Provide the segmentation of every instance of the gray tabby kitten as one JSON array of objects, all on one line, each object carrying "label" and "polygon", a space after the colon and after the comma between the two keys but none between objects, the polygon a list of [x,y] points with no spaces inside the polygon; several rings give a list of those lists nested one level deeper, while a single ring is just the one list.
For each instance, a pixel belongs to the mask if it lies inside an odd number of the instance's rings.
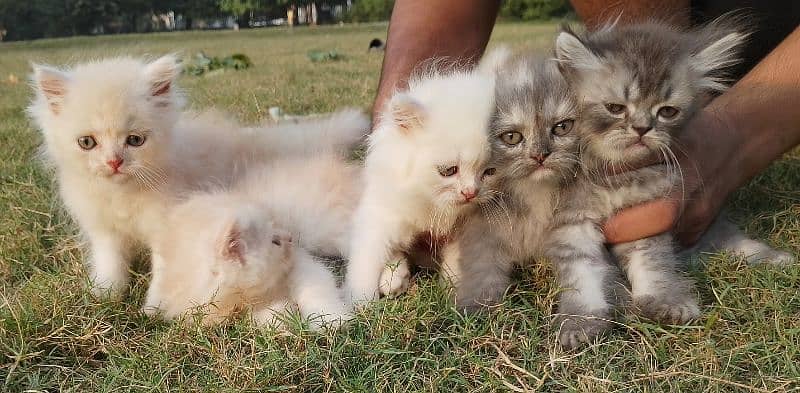
[{"label": "gray tabby kitten", "polygon": [[[496,169],[495,175],[488,179],[484,186],[493,189],[493,203],[482,207],[483,213],[471,215],[457,234],[442,250],[442,270],[455,286],[457,307],[470,311],[499,302],[510,284],[510,274],[515,265],[529,262],[543,254],[554,212],[558,207],[563,191],[574,179],[578,170],[578,117],[579,107],[577,98],[559,71],[555,61],[529,56],[522,56],[506,60],[498,70],[500,76],[496,82],[496,109],[490,127],[492,158],[489,166]],[[581,283],[570,278],[579,274],[567,272],[574,267],[570,264],[558,269],[562,286],[582,290]],[[616,267],[611,264],[593,267],[592,273],[613,280]],[[569,296],[564,296],[562,306],[570,312]],[[594,287],[593,291],[602,297],[605,293]]]},{"label": "gray tabby kitten", "polygon": [[[702,104],[703,97],[725,89],[721,72],[736,61],[736,50],[746,36],[716,23],[693,32],[681,32],[662,24],[647,23],[606,29],[580,36],[568,30],[561,32],[556,41],[556,55],[562,70],[582,98],[581,158],[583,170],[568,192],[568,198],[556,220],[547,253],[556,266],[572,265],[573,280],[592,290],[575,297],[575,316],[562,325],[561,345],[574,346],[591,339],[609,326],[607,322],[585,316],[609,316],[615,304],[600,301],[594,290],[607,291],[603,278],[593,271],[607,265],[601,228],[603,222],[620,209],[665,196],[680,185],[680,176],[671,148],[673,139],[682,131],[686,122]],[[700,311],[694,283],[682,273],[670,233],[614,246],[611,250],[630,282],[634,309],[646,317],[662,323],[681,324],[697,317]],[[662,164],[629,171],[622,171],[652,157],[663,158]]]}]

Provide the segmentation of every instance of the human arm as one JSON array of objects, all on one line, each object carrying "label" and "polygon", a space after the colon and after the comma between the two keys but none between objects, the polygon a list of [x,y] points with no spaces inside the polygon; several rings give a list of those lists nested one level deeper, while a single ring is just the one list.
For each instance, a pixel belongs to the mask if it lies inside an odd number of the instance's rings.
[{"label": "human arm", "polygon": [[432,57],[442,57],[467,58],[477,62],[484,50],[491,34],[500,4],[500,0],[397,0],[394,6],[389,29],[380,81],[373,107],[373,115],[378,114],[395,89],[405,87],[408,78],[418,64]]},{"label": "human arm", "polygon": [[792,108],[800,99],[800,28],[797,28],[777,47],[728,91],[713,101],[695,116],[676,145],[685,179],[685,194],[677,193],[668,198],[654,201],[622,211],[605,224],[606,240],[611,243],[625,242],[665,232],[674,229],[679,240],[685,244],[693,244],[714,220],[729,194],[746,183],[784,153],[800,143],[800,112]]}]

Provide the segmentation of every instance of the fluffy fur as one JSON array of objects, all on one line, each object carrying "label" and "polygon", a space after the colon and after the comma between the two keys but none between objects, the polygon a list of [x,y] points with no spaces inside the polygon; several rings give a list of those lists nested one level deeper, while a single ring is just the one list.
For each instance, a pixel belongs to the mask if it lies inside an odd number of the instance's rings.
[{"label": "fluffy fur", "polygon": [[[614,304],[608,301],[606,275],[596,273],[608,265],[600,224],[620,209],[664,196],[680,184],[680,175],[671,150],[673,140],[683,129],[686,122],[700,106],[704,97],[723,88],[720,77],[724,67],[736,62],[736,49],[746,36],[717,23],[694,32],[680,32],[658,22],[604,29],[580,36],[568,31],[561,32],[556,41],[556,54],[563,71],[571,80],[582,101],[581,156],[583,171],[567,193],[568,197],[554,225],[548,255],[556,266],[570,267],[567,281],[593,290],[579,291],[567,302],[562,295],[561,312],[575,315],[565,320],[560,336],[561,344],[571,347],[590,340],[609,326],[586,317],[610,318]],[[645,316],[664,323],[685,323],[699,315],[699,305],[693,282],[682,274],[669,233],[614,246],[612,250],[629,281],[635,310]],[[653,156],[663,158],[664,164],[628,171],[621,171]]]},{"label": "fluffy fur", "polygon": [[[498,171],[485,185],[494,190],[498,198],[467,219],[463,229],[445,248],[442,255],[443,271],[456,286],[456,302],[460,309],[473,310],[499,302],[510,283],[510,274],[515,264],[527,263],[543,255],[554,213],[558,208],[564,188],[570,184],[578,170],[578,150],[579,106],[577,98],[553,61],[530,55],[510,58],[500,67],[496,90],[497,107],[491,123],[492,166]],[[582,287],[566,278],[566,267],[557,267],[560,280],[565,287],[562,306],[569,310],[571,293],[590,290],[599,295],[598,289]],[[607,266],[592,267],[594,274],[606,274]]]},{"label": "fluffy fur", "polygon": [[296,124],[280,124],[274,127],[242,129],[238,124],[217,113],[192,114],[183,112],[181,96],[175,83],[181,69],[174,56],[165,56],[150,62],[132,58],[116,58],[82,64],[66,71],[43,66],[34,66],[32,82],[36,96],[27,111],[43,133],[45,158],[55,167],[62,200],[90,242],[90,255],[87,261],[93,286],[97,293],[118,293],[126,287],[130,257],[136,246],[158,231],[167,206],[183,191],[208,185],[225,184],[237,178],[248,166],[280,155],[307,154],[322,149],[343,148],[359,140],[368,126],[367,118],[354,111],[345,111],[328,119]]},{"label": "fluffy fur", "polygon": [[[379,283],[384,294],[392,295],[403,290],[408,276],[406,254],[415,236],[427,232],[436,237],[448,237],[462,213],[476,207],[476,202],[488,200],[491,196],[481,185],[487,174],[489,151],[487,129],[494,103],[492,91],[494,83],[492,74],[479,71],[452,71],[443,73],[432,73],[411,80],[407,91],[399,92],[392,97],[382,114],[379,125],[369,139],[369,149],[365,164],[365,190],[355,214],[354,229],[346,282],[354,301],[361,302],[373,299],[379,295]],[[387,264],[398,268],[387,270]]]},{"label": "fluffy fur", "polygon": [[258,323],[274,323],[278,314],[289,306],[298,308],[302,316],[316,322],[336,321],[347,317],[347,305],[336,287],[333,275],[310,253],[343,256],[349,244],[350,221],[361,188],[360,169],[345,163],[335,156],[324,155],[313,158],[282,159],[251,171],[247,177],[233,188],[195,195],[176,207],[170,214],[162,234],[153,245],[153,274],[145,305],[145,313],[161,313],[169,320],[202,306],[207,323],[218,322],[240,309],[249,309]]}]

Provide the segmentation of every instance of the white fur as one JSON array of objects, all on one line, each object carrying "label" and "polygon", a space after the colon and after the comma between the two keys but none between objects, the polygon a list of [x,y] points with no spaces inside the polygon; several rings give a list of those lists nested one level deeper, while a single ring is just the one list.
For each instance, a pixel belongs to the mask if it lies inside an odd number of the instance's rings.
[{"label": "white fur", "polygon": [[649,296],[660,295],[659,291],[665,283],[657,281],[664,279],[661,275],[650,269],[648,262],[648,256],[646,252],[638,250],[633,250],[628,255],[628,264],[626,267],[626,273],[631,286],[631,293],[634,299]]},{"label": "white fur", "polygon": [[398,255],[396,258],[392,258],[386,265],[380,276],[379,283],[379,287],[380,293],[389,297],[396,297],[406,292],[410,284],[411,272],[410,264],[407,258],[403,255]]},{"label": "white fur", "polygon": [[495,74],[500,71],[513,55],[513,53],[509,47],[504,45],[502,45],[493,49],[485,54],[478,65],[480,72],[488,75]]},{"label": "white fur", "polygon": [[[247,167],[279,155],[306,154],[326,149],[338,150],[361,139],[368,122],[365,117],[352,111],[345,111],[330,118],[265,128],[242,129],[239,124],[215,112],[198,114],[182,112],[182,99],[175,85],[180,69],[175,56],[165,56],[151,62],[125,57],[86,63],[65,71],[35,65],[32,81],[36,95],[27,111],[43,133],[45,158],[55,167],[62,200],[89,240],[91,252],[88,262],[95,291],[103,293],[110,289],[116,294],[125,288],[127,281],[127,264],[135,246],[158,234],[166,209],[176,197],[186,190],[203,186],[229,183],[242,174]],[[76,141],[83,136],[93,136],[98,145],[89,151],[81,149]],[[127,138],[132,133],[147,138],[139,148],[125,143]],[[124,160],[117,174],[107,162],[120,159]]]},{"label": "white fur", "polygon": [[748,35],[734,32],[726,35],[715,41],[695,54],[691,55],[689,64],[696,73],[703,76],[700,80],[700,87],[713,91],[723,91],[727,89],[727,81],[711,75],[716,70],[723,69],[731,66],[739,61],[738,54],[738,50]]},{"label": "white fur", "polygon": [[[350,221],[360,189],[360,169],[347,164],[333,154],[311,158],[279,159],[260,168],[252,168],[250,174],[232,189],[196,194],[176,207],[169,215],[163,235],[154,242],[153,276],[145,306],[146,313],[161,313],[169,319],[185,314],[198,306],[203,307],[208,323],[228,317],[238,308],[250,309],[258,323],[272,323],[286,307],[272,307],[284,303],[292,307],[296,306],[303,317],[330,322],[346,318],[348,306],[336,287],[333,274],[308,252],[343,256],[349,243]],[[291,246],[271,244],[276,237],[292,239]],[[238,253],[227,249],[235,246]]]},{"label": "white fur", "polygon": [[561,302],[568,301],[580,305],[590,312],[607,312],[611,307],[606,299],[608,290],[605,286],[606,281],[595,279],[598,277],[605,277],[608,273],[608,267],[594,259],[579,258],[572,261],[571,274],[573,280],[570,287],[563,288],[565,292]]},{"label": "white fur", "polygon": [[774,248],[763,242],[751,238],[728,219],[723,216],[718,217],[695,246],[683,252],[684,255],[690,255],[702,252],[717,252],[724,251],[740,255],[751,265],[764,264],[782,266],[796,263],[796,258],[790,253]]},{"label": "white fur", "polygon": [[[365,190],[354,217],[354,229],[346,282],[354,301],[362,302],[374,299],[378,294],[381,273],[396,254],[405,252],[415,235],[428,231],[437,236],[446,236],[452,229],[459,216],[476,204],[464,202],[461,192],[468,190],[479,190],[478,200],[482,197],[481,180],[489,157],[488,124],[493,107],[493,77],[476,71],[428,75],[424,79],[411,81],[408,91],[397,93],[384,111],[378,127],[370,137],[368,153],[365,164]],[[438,167],[458,166],[458,174],[449,177],[441,176]]]}]

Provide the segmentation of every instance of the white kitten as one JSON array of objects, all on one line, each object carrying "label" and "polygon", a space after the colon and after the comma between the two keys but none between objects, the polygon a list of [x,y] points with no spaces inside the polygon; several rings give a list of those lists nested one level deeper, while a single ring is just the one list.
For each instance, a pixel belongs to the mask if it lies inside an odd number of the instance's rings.
[{"label": "white kitten", "polygon": [[353,111],[345,111],[328,119],[298,124],[284,124],[264,129],[242,129],[237,123],[215,113],[195,114],[181,112],[182,101],[175,85],[180,69],[176,57],[166,56],[151,62],[130,58],[116,58],[78,65],[67,72],[35,65],[32,79],[36,96],[27,111],[43,133],[45,157],[55,166],[61,195],[65,205],[90,241],[91,255],[88,262],[95,291],[118,293],[125,288],[128,278],[128,264],[135,246],[158,232],[166,206],[182,191],[202,184],[227,183],[249,165],[281,154],[308,153],[324,148],[341,148],[358,140],[368,125],[367,118]]},{"label": "white kitten", "polygon": [[318,157],[277,160],[263,167],[251,169],[251,174],[233,189],[197,194],[178,206],[170,213],[164,233],[153,245],[153,274],[144,309],[149,314],[160,312],[170,319],[202,306],[207,314],[206,322],[215,322],[230,315],[238,308],[249,308],[258,323],[274,323],[275,315],[290,305],[297,307],[304,318],[316,316],[324,322],[346,319],[349,309],[336,287],[333,274],[308,253],[344,256],[348,243],[351,217],[361,189],[360,168],[347,164],[334,155],[323,155]]},{"label": "white kitten", "polygon": [[[405,253],[416,235],[427,231],[436,237],[447,236],[453,229],[460,215],[488,197],[481,187],[482,178],[492,171],[485,167],[489,157],[488,124],[494,107],[493,80],[489,72],[456,72],[432,74],[410,81],[408,90],[394,95],[383,114],[378,127],[369,138],[369,150],[365,164],[365,190],[354,217],[354,228],[346,282],[353,300],[360,303],[377,297],[380,283],[383,293],[393,295],[404,289],[408,271]],[[385,267],[397,263],[396,272]]]}]

